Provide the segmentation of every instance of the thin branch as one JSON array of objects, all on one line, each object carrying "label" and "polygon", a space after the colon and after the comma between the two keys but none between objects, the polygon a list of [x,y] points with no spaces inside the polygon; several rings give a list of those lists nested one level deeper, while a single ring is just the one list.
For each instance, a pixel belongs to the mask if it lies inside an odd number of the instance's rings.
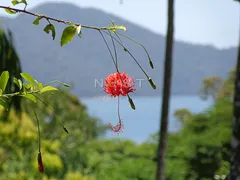
[{"label": "thin branch", "polygon": [[13,93],[5,94],[0,95],[0,97],[9,98],[14,96],[23,95],[30,94],[39,93],[41,90],[40,89],[38,90],[27,92],[17,92]]},{"label": "thin branch", "polygon": [[[78,26],[80,25],[79,23],[75,23],[68,21],[63,20],[52,17],[46,16],[48,15],[39,14],[28,11],[25,9],[21,9],[13,8],[8,6],[4,6],[0,5],[1,10],[2,9],[6,9],[17,12],[18,13],[24,13],[32,16],[39,17],[43,18],[49,21],[50,20],[60,23],[66,24],[69,25],[74,25]],[[81,25],[82,28],[84,28],[98,30],[107,30],[112,28],[110,27],[111,28],[107,27],[98,27],[85,25]]]}]

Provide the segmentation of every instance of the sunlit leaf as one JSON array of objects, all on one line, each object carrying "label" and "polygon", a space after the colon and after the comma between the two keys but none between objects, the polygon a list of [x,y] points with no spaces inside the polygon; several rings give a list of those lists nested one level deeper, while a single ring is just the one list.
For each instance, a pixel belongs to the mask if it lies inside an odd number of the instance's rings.
[{"label": "sunlit leaf", "polygon": [[35,96],[31,94],[20,94],[22,95],[18,95],[24,97],[28,99],[29,99],[35,103],[37,103],[37,100]]},{"label": "sunlit leaf", "polygon": [[47,92],[50,91],[57,91],[58,89],[54,87],[50,86],[46,86],[42,88],[40,92],[41,93]]},{"label": "sunlit leaf", "polygon": [[21,80],[14,77],[14,78],[13,82],[18,86],[21,91],[22,88],[22,81]]},{"label": "sunlit leaf", "polygon": [[26,0],[22,0],[20,1],[16,0],[12,0],[12,3],[15,7],[15,5],[23,3],[23,4],[27,5],[27,4]]},{"label": "sunlit leaf", "polygon": [[12,3],[14,6],[20,3],[20,2],[17,1],[19,0],[13,0]]},{"label": "sunlit leaf", "polygon": [[116,25],[113,27],[117,30],[122,30],[126,31],[126,27],[124,26],[120,26]]},{"label": "sunlit leaf", "polygon": [[36,86],[35,87],[39,90],[41,90],[43,87],[42,83],[41,83],[36,80],[35,81]]},{"label": "sunlit leaf", "polygon": [[34,85],[23,83],[23,86],[28,92],[32,87]]},{"label": "sunlit leaf", "polygon": [[117,30],[122,30],[126,31],[126,27],[125,26],[121,26],[117,25],[111,26],[109,24],[108,29],[109,30],[110,30],[114,32]]},{"label": "sunlit leaf", "polygon": [[8,82],[9,78],[9,72],[7,71],[5,71],[1,74],[0,79],[0,88],[2,91],[3,92],[4,92]]},{"label": "sunlit leaf", "polygon": [[48,35],[50,30],[52,33],[52,37],[54,41],[56,33],[55,30],[55,28],[53,24],[48,24],[44,29],[44,30]]},{"label": "sunlit leaf", "polygon": [[5,11],[9,14],[16,14],[17,12],[13,10],[7,9],[9,8],[4,8]]},{"label": "sunlit leaf", "polygon": [[61,47],[62,46],[68,43],[73,39],[75,35],[76,29],[74,26],[69,26],[65,28],[62,34],[60,45],[61,43]]},{"label": "sunlit leaf", "polygon": [[33,77],[29,74],[25,73],[20,73],[21,76],[31,84],[34,85],[34,81],[35,82]]},{"label": "sunlit leaf", "polygon": [[39,23],[42,18],[42,16],[40,16],[36,18],[33,22],[34,25],[39,25]]}]

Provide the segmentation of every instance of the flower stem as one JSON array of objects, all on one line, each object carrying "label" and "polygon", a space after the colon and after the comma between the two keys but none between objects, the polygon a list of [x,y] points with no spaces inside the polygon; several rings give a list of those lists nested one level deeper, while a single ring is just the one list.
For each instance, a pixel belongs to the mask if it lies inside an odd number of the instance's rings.
[{"label": "flower stem", "polygon": [[[56,118],[57,117],[53,109],[45,102],[40,98],[38,96],[34,95],[37,99],[43,103],[53,114]],[[67,134],[69,134],[69,132],[65,126],[64,125],[63,121],[60,119],[60,123],[62,127]]]},{"label": "flower stem", "polygon": [[[122,46],[125,51],[129,54],[139,67],[148,79],[150,77],[148,75],[139,63],[136,59],[132,54],[131,52],[127,50],[127,49],[123,44],[123,43],[118,40],[114,37],[112,37],[118,44]],[[105,33],[110,36],[111,36],[109,33],[105,32],[103,33]]]},{"label": "flower stem", "polygon": [[39,120],[37,116],[34,108],[33,107],[33,111],[37,122],[38,132],[38,142],[39,154],[41,151],[41,140],[40,131]]}]

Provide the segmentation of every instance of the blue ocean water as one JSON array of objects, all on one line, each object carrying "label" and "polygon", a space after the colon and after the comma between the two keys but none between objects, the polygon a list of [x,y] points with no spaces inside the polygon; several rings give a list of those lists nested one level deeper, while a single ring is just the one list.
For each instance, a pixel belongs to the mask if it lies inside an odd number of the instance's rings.
[{"label": "blue ocean water", "polygon": [[[136,106],[136,110],[132,110],[128,102],[127,98],[120,98],[120,109],[121,117],[123,121],[124,127],[123,133],[119,134],[119,138],[125,138],[133,140],[138,143],[142,142],[148,139],[151,134],[155,133],[159,130],[160,122],[161,98],[157,97],[139,97],[135,98],[132,98]],[[88,108],[89,115],[100,118],[103,122],[108,123],[116,124],[118,120],[117,115],[117,99],[114,99],[107,96],[102,97],[84,98],[80,99]],[[195,113],[203,111],[210,107],[212,103],[211,99],[207,100],[203,100],[197,96],[172,96],[170,101],[169,124],[169,131],[173,132],[178,130],[180,127],[180,123],[175,119],[173,114],[177,109],[186,108]],[[110,131],[105,135],[109,138],[117,137]]]}]

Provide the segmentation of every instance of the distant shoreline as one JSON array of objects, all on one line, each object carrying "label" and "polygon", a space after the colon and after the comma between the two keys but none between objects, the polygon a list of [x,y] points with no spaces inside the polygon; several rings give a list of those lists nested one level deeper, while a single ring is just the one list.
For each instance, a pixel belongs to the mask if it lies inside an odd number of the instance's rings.
[{"label": "distant shoreline", "polygon": [[[117,98],[115,97],[116,98],[106,95],[101,96],[97,95],[99,96],[81,96],[78,98],[83,99],[93,99],[102,100],[100,99],[105,100],[113,100]],[[201,98],[202,97],[198,94],[172,94],[171,97],[197,97]],[[146,98],[150,99],[149,98],[151,99],[160,98],[163,96],[143,96],[139,95],[137,96],[131,96],[132,99],[137,99]],[[120,99],[127,99],[127,97],[120,97]]]}]

